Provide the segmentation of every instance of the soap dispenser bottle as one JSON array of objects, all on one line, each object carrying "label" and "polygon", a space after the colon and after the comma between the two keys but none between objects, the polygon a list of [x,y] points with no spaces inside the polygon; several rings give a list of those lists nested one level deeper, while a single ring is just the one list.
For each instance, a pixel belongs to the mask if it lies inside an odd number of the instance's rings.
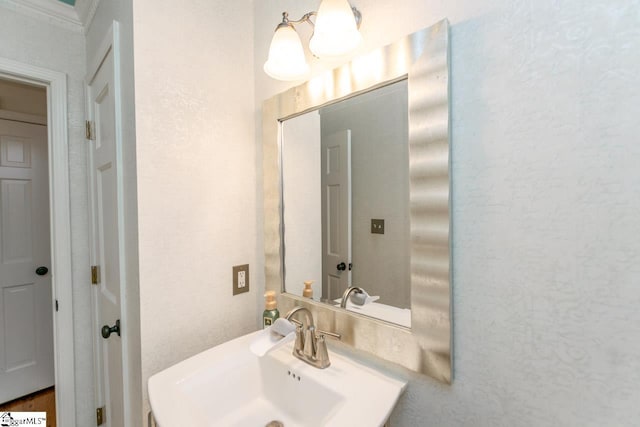
[{"label": "soap dispenser bottle", "polygon": [[313,283],[313,281],[306,281],[304,282],[303,297],[310,298],[314,297],[313,296],[313,290],[311,286]]},{"label": "soap dispenser bottle", "polygon": [[268,327],[272,325],[279,316],[279,312],[277,308],[277,304],[275,296],[275,291],[268,291],[264,294],[265,300],[265,309],[263,313],[263,329]]}]

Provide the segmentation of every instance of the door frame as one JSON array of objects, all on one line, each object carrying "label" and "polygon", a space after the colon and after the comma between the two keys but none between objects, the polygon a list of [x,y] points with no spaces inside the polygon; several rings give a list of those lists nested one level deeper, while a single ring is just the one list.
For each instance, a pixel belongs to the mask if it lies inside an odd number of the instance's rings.
[{"label": "door frame", "polygon": [[[51,239],[52,303],[54,307],[53,313],[54,353],[56,408],[58,425],[76,426],[75,377],[75,358],[72,290],[73,286],[71,244],[70,185],[69,176],[67,102],[67,75],[63,73],[0,57],[0,77],[7,79],[45,87],[47,92],[47,124],[48,142],[49,192]],[[54,310],[57,300],[59,311]]]}]

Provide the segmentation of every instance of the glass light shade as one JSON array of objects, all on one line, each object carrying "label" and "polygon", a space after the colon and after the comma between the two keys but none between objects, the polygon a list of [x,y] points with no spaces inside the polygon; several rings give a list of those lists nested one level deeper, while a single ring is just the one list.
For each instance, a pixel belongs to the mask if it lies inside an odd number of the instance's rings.
[{"label": "glass light shade", "polygon": [[306,77],[309,71],[309,67],[307,63],[300,38],[292,25],[283,24],[277,28],[271,42],[268,59],[265,63],[263,68],[266,74],[275,79],[282,80],[297,80]]},{"label": "glass light shade", "polygon": [[315,24],[314,33],[310,41],[309,48],[315,55],[321,58],[324,57],[339,56],[345,54],[354,49],[360,44],[362,37],[357,28],[355,17],[350,5],[347,0],[323,0],[317,13]]}]

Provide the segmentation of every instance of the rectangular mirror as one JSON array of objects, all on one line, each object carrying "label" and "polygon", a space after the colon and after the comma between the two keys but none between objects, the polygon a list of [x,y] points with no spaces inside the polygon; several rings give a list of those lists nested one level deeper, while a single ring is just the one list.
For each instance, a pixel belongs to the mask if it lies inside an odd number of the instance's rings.
[{"label": "rectangular mirror", "polygon": [[345,290],[352,285],[365,290],[371,297],[362,305],[362,298],[347,302],[347,309],[406,327],[411,325],[409,174],[407,79],[396,82],[340,101],[282,122],[281,159],[284,226],[284,291],[303,296],[304,281],[312,281],[313,299],[337,306]]},{"label": "rectangular mirror", "polygon": [[[297,305],[309,308],[314,314],[319,328],[340,333],[344,343],[448,383],[452,379],[450,201],[449,91],[449,25],[444,21],[412,34],[395,43],[358,58],[326,74],[265,101],[263,107],[263,153],[265,277],[267,290],[279,292],[279,305],[283,313]],[[359,286],[380,299],[359,308],[340,308],[336,301],[347,286]],[[302,297],[303,281],[314,280],[314,299]]]}]

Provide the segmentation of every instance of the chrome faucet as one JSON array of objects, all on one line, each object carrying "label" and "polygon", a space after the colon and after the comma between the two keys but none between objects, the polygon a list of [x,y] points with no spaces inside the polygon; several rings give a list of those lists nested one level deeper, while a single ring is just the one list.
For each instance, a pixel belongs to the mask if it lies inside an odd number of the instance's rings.
[{"label": "chrome faucet", "polygon": [[[296,324],[296,339],[293,351],[294,356],[315,367],[322,369],[329,367],[331,365],[325,340],[325,336],[330,336],[337,339],[341,339],[341,335],[329,332],[318,330],[316,335],[316,330],[313,319],[312,313],[305,307],[296,306],[285,315],[286,319]],[[292,318],[298,313],[304,313],[304,323]]]},{"label": "chrome faucet", "polygon": [[355,292],[356,293],[362,293],[365,291],[361,288],[356,286],[357,287],[348,287],[343,294],[341,301],[340,307],[342,308],[346,308],[346,305],[349,297],[351,293]]}]

